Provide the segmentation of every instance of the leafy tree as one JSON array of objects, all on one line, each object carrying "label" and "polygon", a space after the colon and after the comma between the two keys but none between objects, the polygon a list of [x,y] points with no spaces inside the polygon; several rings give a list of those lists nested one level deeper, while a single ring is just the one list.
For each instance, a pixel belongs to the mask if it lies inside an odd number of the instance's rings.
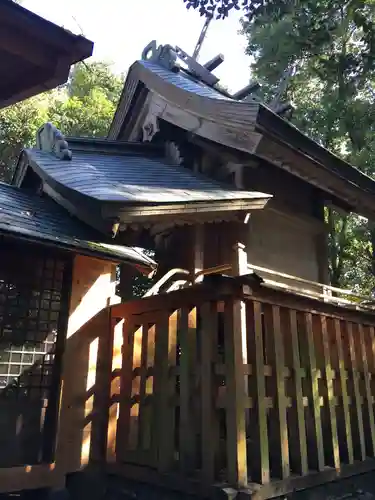
[{"label": "leafy tree", "polygon": [[33,98],[11,106],[0,111],[0,180],[7,181],[11,179],[13,169],[18,158],[20,152],[23,147],[33,144],[35,141],[36,133],[40,126],[48,120],[49,99],[50,95],[38,96]]},{"label": "leafy tree", "polygon": [[68,83],[61,89],[59,95],[53,102],[49,110],[50,120],[67,135],[98,137],[105,137],[114,114],[123,84],[124,78],[113,74],[108,64],[101,62],[93,62],[89,64],[83,62],[77,64],[73,69]]},{"label": "leafy tree", "polygon": [[[0,111],[0,180],[9,182],[15,165],[22,147],[31,146],[35,143],[36,133],[40,126],[48,120],[59,128],[67,135],[106,137],[123,85],[124,75],[118,76],[113,74],[109,65],[103,62],[79,63],[73,68],[68,83],[55,90],[29,99]],[[154,281],[141,275],[134,273],[131,292],[133,297],[141,297]],[[153,256],[153,252],[146,250],[147,255]]]},{"label": "leafy tree", "polygon": [[[243,31],[248,38],[247,52],[256,58],[251,70],[263,87],[263,98],[267,102],[272,98],[283,74],[287,70],[292,74],[285,98],[292,101],[295,108],[292,119],[295,125],[326,147],[343,157],[370,175],[374,175],[375,145],[374,135],[375,119],[374,85],[375,77],[375,5],[372,0],[350,0],[346,2],[335,0],[301,0],[297,2],[289,0],[266,0],[254,3],[247,19],[243,21]],[[329,228],[329,259],[332,283],[369,290],[374,284],[375,258],[375,232],[371,223],[354,215],[343,215],[328,207],[325,218]]]}]

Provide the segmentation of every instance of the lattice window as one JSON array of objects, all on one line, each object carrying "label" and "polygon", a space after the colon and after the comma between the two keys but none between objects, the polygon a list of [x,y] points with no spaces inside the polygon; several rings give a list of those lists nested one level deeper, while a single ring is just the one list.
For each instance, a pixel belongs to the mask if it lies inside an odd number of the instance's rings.
[{"label": "lattice window", "polygon": [[32,246],[9,245],[1,241],[0,250],[0,468],[28,463],[33,464],[50,460],[53,454],[55,433],[56,414],[58,407],[58,392],[60,377],[60,364],[65,334],[70,283],[69,262],[65,256],[54,255],[51,251],[41,251]]},{"label": "lattice window", "polygon": [[58,326],[62,300],[63,280],[65,261],[42,254],[32,253],[25,254],[21,253],[14,248],[9,248],[7,252],[1,251],[0,272],[0,396],[16,390],[24,395],[29,391],[40,389],[50,386],[51,370],[55,353]]}]

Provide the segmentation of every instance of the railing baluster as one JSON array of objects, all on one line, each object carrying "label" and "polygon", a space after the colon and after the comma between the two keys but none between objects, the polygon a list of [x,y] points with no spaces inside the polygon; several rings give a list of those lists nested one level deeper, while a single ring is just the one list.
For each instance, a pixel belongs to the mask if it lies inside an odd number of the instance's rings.
[{"label": "railing baluster", "polygon": [[119,404],[118,400],[114,403],[113,398],[119,397],[121,388],[120,377],[122,365],[123,337],[123,325],[124,321],[115,319],[116,320],[112,320],[113,324],[113,341],[112,364],[112,375],[110,397],[111,395],[111,402],[109,410],[109,416],[107,434],[107,462],[116,462],[116,446],[117,440]]},{"label": "railing baluster", "polygon": [[[365,336],[363,325],[359,324],[358,327],[360,348],[362,360],[363,371],[366,396],[367,415],[369,424],[369,428],[371,437],[371,455],[374,456],[375,452],[375,422],[374,415],[373,398],[371,390],[371,381],[369,369],[369,365],[367,357],[366,341]],[[367,328],[366,330],[366,334],[370,334]]]},{"label": "railing baluster", "polygon": [[288,435],[286,408],[285,385],[285,369],[283,335],[281,330],[280,313],[280,308],[277,306],[272,306],[272,320],[273,346],[274,350],[273,355],[273,363],[275,370],[275,380],[276,384],[275,391],[275,398],[277,418],[276,419],[278,427],[277,432],[277,436],[280,455],[280,475],[282,479],[286,479],[290,474]]},{"label": "railing baluster", "polygon": [[354,345],[353,332],[353,322],[348,322],[346,323],[349,346],[349,351],[350,357],[352,378],[353,382],[354,398],[354,405],[352,405],[353,411],[355,415],[356,424],[356,429],[358,433],[358,437],[360,449],[360,459],[365,461],[366,455],[366,450],[365,445],[364,432],[361,397],[359,385],[359,373],[357,369],[357,365],[355,349]]},{"label": "railing baluster", "polygon": [[243,358],[242,336],[245,334],[244,330],[246,326],[242,324],[241,301],[230,299],[225,302],[225,352],[227,404],[226,409],[227,435],[227,473],[229,484],[239,487],[246,486],[248,481],[247,472],[246,429],[245,414],[245,400],[247,396],[245,393],[245,380]]},{"label": "railing baluster", "polygon": [[180,409],[179,436],[179,449],[180,453],[179,457],[181,470],[184,472],[191,472],[195,464],[195,447],[194,420],[192,417],[192,407],[194,391],[194,381],[196,366],[196,308],[182,307],[180,315],[180,326],[179,330],[180,334]]},{"label": "railing baluster", "polygon": [[172,469],[174,459],[175,443],[175,407],[172,401],[172,396],[175,396],[175,390],[176,382],[175,377],[170,374],[171,368],[176,366],[177,321],[178,317],[176,310],[165,319],[163,318],[157,326],[156,335],[156,360],[157,396],[157,408],[156,412],[158,421],[158,470],[161,472],[166,472]]},{"label": "railing baluster", "polygon": [[147,323],[143,324],[142,351],[141,372],[140,395],[140,409],[139,432],[139,442],[142,449],[150,451],[151,446],[152,428],[152,418],[153,414],[152,410],[153,388],[153,375],[154,361],[155,339],[155,325]]},{"label": "railing baluster", "polygon": [[201,421],[202,428],[201,439],[202,461],[202,479],[207,484],[213,483],[215,478],[215,458],[219,437],[218,423],[215,405],[216,388],[213,373],[213,355],[214,341],[217,341],[218,320],[217,313],[217,303],[205,303],[201,309],[202,325],[202,329],[200,337],[201,343],[201,375],[200,379],[201,387]]},{"label": "railing baluster", "polygon": [[129,320],[125,320],[123,327],[122,365],[120,380],[120,401],[118,425],[116,440],[116,454],[119,459],[123,460],[129,447],[129,438],[130,428],[131,410],[132,404],[131,399],[133,375],[133,361],[134,339],[134,325],[129,322]]},{"label": "railing baluster", "polygon": [[146,372],[147,368],[148,344],[148,324],[143,324],[140,329],[141,333],[141,340],[140,367],[139,374],[140,372],[139,391],[139,414],[138,437],[138,445],[140,449],[144,449],[144,444],[143,440],[145,435],[145,431],[147,427],[147,409],[145,408],[146,398],[146,388],[147,376]]},{"label": "railing baluster", "polygon": [[308,379],[310,396],[309,401],[311,411],[312,409],[314,430],[314,438],[316,450],[315,464],[318,471],[322,471],[325,465],[324,460],[324,454],[322,430],[319,386],[318,371],[316,366],[316,362],[313,327],[312,314],[310,313],[305,313],[306,334],[307,338],[308,367],[309,375]]},{"label": "railing baluster", "polygon": [[[131,396],[133,400],[130,410],[129,444],[129,448],[135,451],[139,449],[140,442],[139,439],[139,425],[141,401],[140,402],[141,379],[141,374],[142,350],[144,334],[143,333],[144,330],[142,325],[137,325],[134,332],[133,339],[132,375],[132,385]],[[139,374],[135,376],[134,370],[138,369]]]},{"label": "railing baluster", "polygon": [[347,385],[347,377],[346,373],[343,349],[341,325],[341,321],[335,318],[334,322],[337,350],[338,355],[339,371],[341,391],[342,406],[346,440],[347,459],[350,465],[354,462],[353,445],[351,425],[351,421]]},{"label": "railing baluster", "polygon": [[297,430],[298,434],[297,439],[298,439],[299,457],[297,472],[303,475],[308,474],[308,462],[307,451],[306,434],[305,411],[303,402],[302,381],[302,371],[300,357],[297,322],[297,315],[296,310],[289,310],[290,327],[292,343],[291,347],[292,351],[294,375],[293,379],[294,385],[294,389],[293,393],[294,399],[294,405],[296,413],[296,418],[298,423]]},{"label": "railing baluster", "polygon": [[[247,301],[246,305],[247,309],[248,324],[247,335],[249,362],[251,360],[253,371],[249,379],[249,394],[254,398],[255,406],[254,410],[255,416],[254,428],[252,427],[249,431],[254,432],[259,459],[257,465],[256,470],[253,474],[254,480],[263,484],[268,483],[270,479],[269,446],[269,442],[267,420],[266,395],[265,373],[263,336],[262,319],[262,307],[261,303],[254,301]],[[251,448],[249,462],[253,459],[254,453]]]},{"label": "railing baluster", "polygon": [[330,348],[327,325],[327,319],[324,315],[319,315],[321,331],[324,363],[323,372],[327,397],[329,426],[329,430],[331,439],[333,465],[336,469],[340,469],[340,458],[338,438],[336,414],[334,391],[333,390],[333,377],[331,361]]}]

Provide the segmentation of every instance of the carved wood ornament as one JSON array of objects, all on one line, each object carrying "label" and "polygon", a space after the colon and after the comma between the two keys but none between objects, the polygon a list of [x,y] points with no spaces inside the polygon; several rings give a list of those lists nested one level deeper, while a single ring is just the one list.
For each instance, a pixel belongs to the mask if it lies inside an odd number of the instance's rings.
[{"label": "carved wood ornament", "polygon": [[70,161],[72,158],[72,152],[69,148],[64,136],[52,123],[46,122],[37,132],[36,142],[37,148],[46,152],[52,153],[62,160],[66,160]]}]

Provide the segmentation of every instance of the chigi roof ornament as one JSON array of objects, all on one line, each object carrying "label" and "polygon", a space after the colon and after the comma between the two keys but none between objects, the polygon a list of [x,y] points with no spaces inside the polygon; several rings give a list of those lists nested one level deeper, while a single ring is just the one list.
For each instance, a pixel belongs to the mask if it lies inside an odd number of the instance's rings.
[{"label": "chigi roof ornament", "polygon": [[179,62],[185,63],[187,71],[209,86],[214,86],[219,82],[219,78],[211,73],[210,69],[214,69],[225,60],[222,55],[218,55],[206,65],[202,65],[180,48],[178,46],[174,47],[170,45],[161,45],[157,46],[156,40],[152,40],[144,49],[142,55],[142,60],[153,62],[162,66],[171,71],[178,72],[181,67]]},{"label": "chigi roof ornament", "polygon": [[37,148],[46,152],[52,153],[62,160],[72,160],[72,152],[69,148],[64,136],[53,124],[48,122],[38,129],[36,136],[36,146]]},{"label": "chigi roof ornament", "polygon": [[[181,69],[188,73],[201,82],[220,91],[217,86],[219,79],[211,72],[215,69],[224,61],[224,56],[220,54],[216,56],[205,64],[200,64],[195,58],[190,56],[178,46],[164,45],[157,45],[156,40],[152,40],[145,48],[142,53],[143,60],[152,62],[170,71],[177,73]],[[282,103],[281,99],[287,88],[290,79],[293,75],[295,70],[293,66],[286,70],[278,86],[275,96],[268,105],[269,108],[281,116],[289,116],[293,110],[293,106],[289,103]],[[247,86],[232,94],[222,91],[227,96],[237,101],[262,103],[262,98],[256,93],[262,86],[256,81],[251,81]],[[197,45],[198,49],[200,49],[204,36],[202,34]],[[196,49],[194,54],[200,53]],[[184,62],[184,66],[179,65]]]}]

